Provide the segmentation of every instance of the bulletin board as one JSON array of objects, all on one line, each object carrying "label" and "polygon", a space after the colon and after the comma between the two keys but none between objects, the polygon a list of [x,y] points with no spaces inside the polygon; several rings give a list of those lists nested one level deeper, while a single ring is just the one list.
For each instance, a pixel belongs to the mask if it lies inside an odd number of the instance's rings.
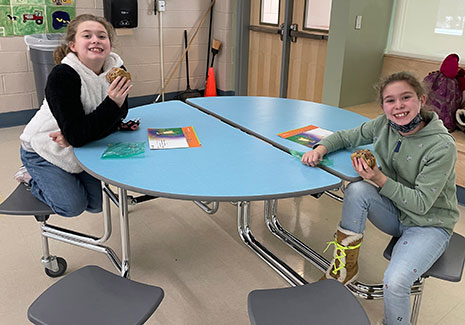
[{"label": "bulletin board", "polygon": [[63,33],[71,19],[75,16],[75,0],[0,0],[0,37],[34,34],[51,33]]}]

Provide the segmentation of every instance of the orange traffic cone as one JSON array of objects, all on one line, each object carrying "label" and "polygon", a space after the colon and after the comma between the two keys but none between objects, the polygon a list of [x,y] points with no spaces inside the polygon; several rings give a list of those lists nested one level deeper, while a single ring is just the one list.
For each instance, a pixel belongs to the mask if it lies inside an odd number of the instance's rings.
[{"label": "orange traffic cone", "polygon": [[214,68],[212,67],[210,67],[208,71],[208,76],[207,78],[205,91],[204,96],[206,97],[217,96],[216,84],[214,72]]}]

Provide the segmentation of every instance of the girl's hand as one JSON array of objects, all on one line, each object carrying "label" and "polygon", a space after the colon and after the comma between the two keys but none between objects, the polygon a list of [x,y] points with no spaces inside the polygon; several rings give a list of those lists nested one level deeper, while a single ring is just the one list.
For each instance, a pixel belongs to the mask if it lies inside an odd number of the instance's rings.
[{"label": "girl's hand", "polygon": [[356,158],[352,160],[352,165],[355,171],[364,179],[370,180],[372,181],[380,187],[381,187],[385,184],[387,177],[379,170],[378,166],[373,167],[375,168],[370,168],[366,162],[363,158]]},{"label": "girl's hand", "polygon": [[126,77],[124,77],[118,76],[110,85],[110,86],[108,90],[108,96],[120,107],[122,106],[127,96],[129,91],[132,87],[131,82],[131,80],[127,80]]},{"label": "girl's hand", "polygon": [[320,145],[314,149],[307,152],[303,155],[301,160],[303,164],[314,167],[318,165],[320,163],[327,151],[326,147],[322,145]]},{"label": "girl's hand", "polygon": [[62,131],[57,131],[49,133],[49,137],[55,142],[59,145],[64,148],[70,146],[70,145],[64,137],[61,132]]}]

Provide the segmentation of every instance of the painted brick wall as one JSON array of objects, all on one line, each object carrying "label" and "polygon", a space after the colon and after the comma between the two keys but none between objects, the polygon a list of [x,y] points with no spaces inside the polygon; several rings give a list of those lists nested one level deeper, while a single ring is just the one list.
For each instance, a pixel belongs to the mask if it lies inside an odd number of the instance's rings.
[{"label": "painted brick wall", "polygon": [[[159,26],[159,15],[154,15],[153,8],[153,1],[138,0],[139,27],[132,30],[132,35],[118,36],[114,45],[114,51],[121,55],[127,68],[132,73],[134,86],[129,97],[136,97],[157,94],[161,86],[160,65]],[[19,111],[38,107],[32,66],[27,48],[22,37],[0,37],[0,113]],[[211,0],[166,0],[166,11],[163,16],[164,74],[166,79],[184,50],[183,31],[187,29],[190,40]],[[215,67],[217,87],[222,90],[227,91],[233,90],[234,82],[234,60],[235,20],[234,16],[235,4],[234,0],[217,0],[214,9],[212,36],[222,42],[221,50],[215,59]],[[191,46],[189,53],[189,67],[191,88],[204,89],[205,83],[209,17],[207,17]],[[76,0],[76,14],[89,13],[103,16],[103,0]],[[186,87],[186,80],[185,61],[183,61],[166,88],[166,92],[183,91]]]}]

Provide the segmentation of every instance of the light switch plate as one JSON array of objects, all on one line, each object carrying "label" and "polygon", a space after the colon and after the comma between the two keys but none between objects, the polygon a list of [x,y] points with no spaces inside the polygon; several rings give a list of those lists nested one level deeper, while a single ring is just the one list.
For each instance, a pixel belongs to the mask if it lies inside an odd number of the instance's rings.
[{"label": "light switch plate", "polygon": [[362,25],[362,16],[360,15],[361,16],[356,16],[355,27],[356,30],[360,30]]}]

